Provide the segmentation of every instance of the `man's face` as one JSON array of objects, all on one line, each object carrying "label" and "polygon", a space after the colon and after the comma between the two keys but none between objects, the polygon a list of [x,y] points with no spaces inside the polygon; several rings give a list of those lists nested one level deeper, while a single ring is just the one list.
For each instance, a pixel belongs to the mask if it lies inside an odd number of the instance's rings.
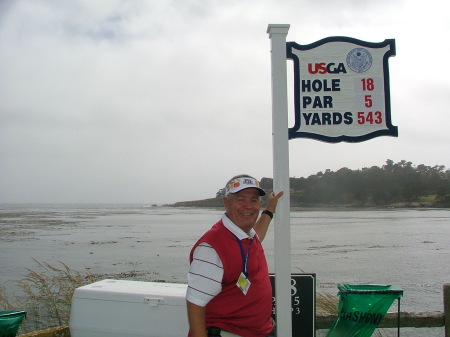
[{"label": "man's face", "polygon": [[248,234],[250,230],[254,225],[259,215],[260,206],[262,201],[258,190],[254,188],[247,188],[236,193],[230,194],[226,197],[223,200],[226,211],[227,216],[240,228]]}]

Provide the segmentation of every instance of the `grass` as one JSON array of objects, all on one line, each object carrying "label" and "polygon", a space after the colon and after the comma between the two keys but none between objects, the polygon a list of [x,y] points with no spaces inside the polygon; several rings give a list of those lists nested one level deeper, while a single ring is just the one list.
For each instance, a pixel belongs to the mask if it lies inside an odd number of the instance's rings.
[{"label": "grass", "polygon": [[[95,282],[101,279],[110,278],[130,278],[138,276],[145,273],[136,272],[124,273],[110,275],[96,274],[92,274],[87,268],[82,272],[76,271],[60,261],[60,267],[56,267],[49,264],[34,260],[37,265],[36,269],[27,269],[28,272],[23,280],[8,281],[13,284],[7,289],[5,285],[0,286],[0,310],[27,310],[27,317],[20,326],[19,334],[23,334],[56,326],[68,325],[70,317],[70,310],[73,292],[78,287]],[[17,292],[10,289],[11,288],[17,289]]]}]

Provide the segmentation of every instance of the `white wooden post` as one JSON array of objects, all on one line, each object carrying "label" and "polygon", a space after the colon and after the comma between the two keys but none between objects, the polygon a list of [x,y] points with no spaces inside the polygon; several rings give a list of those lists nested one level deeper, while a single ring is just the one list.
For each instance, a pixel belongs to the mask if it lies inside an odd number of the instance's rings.
[{"label": "white wooden post", "polygon": [[276,297],[277,337],[292,337],[291,288],[291,253],[290,230],[290,206],[289,173],[288,116],[287,87],[286,44],[286,39],[290,24],[269,24],[267,32],[271,41],[271,62],[272,84],[272,119],[273,141],[273,160],[274,192],[284,191],[284,194],[277,207],[277,212],[274,225],[275,237],[275,293]]}]

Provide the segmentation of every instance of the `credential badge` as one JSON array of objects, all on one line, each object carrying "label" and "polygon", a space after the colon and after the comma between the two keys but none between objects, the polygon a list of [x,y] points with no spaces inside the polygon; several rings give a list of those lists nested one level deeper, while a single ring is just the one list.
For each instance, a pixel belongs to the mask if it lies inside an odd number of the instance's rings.
[{"label": "credential badge", "polygon": [[349,68],[358,73],[361,73],[366,71],[371,67],[372,63],[372,56],[369,51],[364,48],[355,48],[348,53],[346,60],[347,64]]}]

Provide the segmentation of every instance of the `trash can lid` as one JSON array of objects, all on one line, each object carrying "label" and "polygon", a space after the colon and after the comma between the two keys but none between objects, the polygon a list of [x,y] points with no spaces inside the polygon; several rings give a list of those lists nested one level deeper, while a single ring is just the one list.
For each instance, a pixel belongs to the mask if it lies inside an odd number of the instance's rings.
[{"label": "trash can lid", "polygon": [[19,311],[15,310],[9,310],[5,311],[0,311],[0,317],[9,317],[17,315],[26,315],[27,312],[23,310]]},{"label": "trash can lid", "polygon": [[403,296],[403,289],[397,286],[393,285],[371,284],[361,284],[357,285],[345,284],[338,284],[339,294],[375,294],[394,295]]}]

